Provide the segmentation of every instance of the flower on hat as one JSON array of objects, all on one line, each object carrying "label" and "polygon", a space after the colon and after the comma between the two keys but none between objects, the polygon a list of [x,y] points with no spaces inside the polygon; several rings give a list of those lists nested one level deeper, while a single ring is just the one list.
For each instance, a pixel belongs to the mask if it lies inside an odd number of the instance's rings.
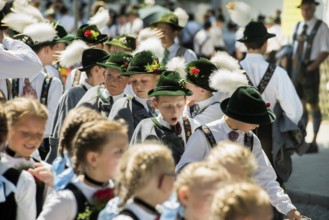
[{"label": "flower on hat", "polygon": [[158,61],[156,60],[155,60],[151,63],[153,64],[149,64],[145,65],[145,67],[146,71],[151,73],[152,72],[158,72],[160,69],[160,65]]},{"label": "flower on hat", "polygon": [[127,40],[126,37],[122,37],[118,39],[119,41],[120,42],[124,44],[125,46],[127,44]]},{"label": "flower on hat", "polygon": [[266,104],[266,108],[269,108],[271,105],[268,101]]},{"label": "flower on hat", "polygon": [[190,67],[189,70],[190,75],[192,75],[196,77],[198,77],[200,71],[201,70],[195,67]]},{"label": "flower on hat", "polygon": [[124,60],[124,65],[123,63],[120,67],[122,71],[126,71],[128,67],[131,60],[131,58],[129,57],[125,57],[123,58]]},{"label": "flower on hat", "polygon": [[87,38],[91,38],[90,39],[96,40],[99,34],[99,33],[93,30],[88,29],[84,32],[84,36]]}]

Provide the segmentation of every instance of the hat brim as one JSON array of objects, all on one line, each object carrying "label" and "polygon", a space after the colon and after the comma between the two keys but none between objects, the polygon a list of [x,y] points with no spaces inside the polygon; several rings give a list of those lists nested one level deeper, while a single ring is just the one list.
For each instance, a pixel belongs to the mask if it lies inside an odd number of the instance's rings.
[{"label": "hat brim", "polygon": [[274,122],[276,118],[276,116],[275,115],[271,109],[267,108],[267,113],[263,115],[248,115],[248,116],[234,112],[229,111],[228,106],[230,98],[226,98],[228,99],[223,100],[220,105],[222,112],[229,117],[242,122],[250,124],[256,124],[261,125],[270,124]]},{"label": "hat brim", "polygon": [[[305,2],[304,4],[309,3],[313,3],[317,6],[321,3],[314,1],[316,2]],[[301,8],[301,7],[303,4],[301,4],[296,7],[297,8]]]},{"label": "hat brim", "polygon": [[104,44],[106,44],[112,46],[117,46],[126,50],[131,51],[132,51],[132,49],[118,42],[109,41]]},{"label": "hat brim", "polygon": [[172,23],[164,21],[157,21],[155,22],[154,22],[150,25],[154,26],[158,25],[156,24],[163,23],[168,24],[175,28],[175,29],[180,31],[181,30],[185,27],[182,27]]},{"label": "hat brim", "polygon": [[72,42],[75,38],[76,37],[72,34],[67,34],[67,35],[63,37],[58,40],[57,39],[57,43],[68,43]]},{"label": "hat brim", "polygon": [[236,40],[243,43],[252,42],[266,40],[270,38],[274,37],[277,35],[270,33],[266,34],[265,36],[257,38],[252,38],[244,37],[240,39]]},{"label": "hat brim", "polygon": [[95,40],[90,40],[86,38],[82,38],[78,37],[75,39],[79,39],[85,41],[87,43],[94,44],[103,43],[107,41],[108,40],[108,36],[104,34],[101,34],[99,37],[99,39],[94,41]]},{"label": "hat brim", "polygon": [[213,89],[213,88],[200,85],[193,81],[188,78],[186,78],[186,82],[190,83],[196,86],[211,92],[217,92],[217,90]]},{"label": "hat brim", "polygon": [[148,96],[152,97],[157,96],[189,96],[193,95],[192,91],[187,89],[183,90],[164,90],[158,89],[160,90],[153,89],[148,92]]},{"label": "hat brim", "polygon": [[157,72],[145,72],[131,71],[127,71],[122,73],[121,75],[126,76],[141,74],[146,74],[155,75],[159,75],[164,71],[162,70],[161,70]]},{"label": "hat brim", "polygon": [[99,65],[105,67],[104,65],[106,64],[101,62],[108,60],[107,59],[111,56],[109,55],[107,56],[105,56],[104,59],[101,60],[93,64],[87,65],[89,66],[82,67],[77,70],[82,71],[84,71],[96,65]]},{"label": "hat brim", "polygon": [[118,66],[114,63],[97,63],[97,64],[106,68],[111,68],[117,70],[121,72],[123,72],[123,70]]}]

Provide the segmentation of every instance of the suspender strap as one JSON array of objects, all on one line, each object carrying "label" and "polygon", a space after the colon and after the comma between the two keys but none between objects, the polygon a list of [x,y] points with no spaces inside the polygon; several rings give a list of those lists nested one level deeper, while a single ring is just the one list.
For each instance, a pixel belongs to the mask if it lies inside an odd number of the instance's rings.
[{"label": "suspender strap", "polygon": [[41,92],[40,101],[41,103],[47,106],[48,100],[48,96],[51,83],[53,79],[54,78],[50,75],[48,73],[45,78],[43,83]]},{"label": "suspender strap", "polygon": [[204,55],[202,52],[202,50],[207,41],[211,38],[210,37],[208,34],[205,39],[199,46],[199,53],[200,55]]},{"label": "suspender strap", "polygon": [[11,99],[12,95],[12,85],[9,79],[6,79],[7,93],[7,100]]},{"label": "suspender strap", "polygon": [[79,213],[83,213],[85,210],[87,202],[88,204],[86,197],[84,195],[74,184],[70,183],[66,186],[65,190],[66,189],[67,189],[71,191],[73,193],[76,200],[77,206],[77,210],[78,208],[75,218],[76,220],[79,214]]},{"label": "suspender strap", "polygon": [[211,148],[215,147],[217,143],[213,135],[213,134],[207,125],[203,125],[200,127],[196,129],[200,129],[203,132],[211,147]]},{"label": "suspender strap", "polygon": [[297,39],[297,32],[301,22],[298,22],[295,29],[293,36],[293,44]]},{"label": "suspender strap", "polygon": [[2,175],[3,176],[8,180],[11,182],[16,186],[17,186],[17,185],[20,175],[22,171],[21,170],[13,169],[15,168],[10,168],[6,170]]},{"label": "suspender strap", "polygon": [[160,124],[154,116],[152,119],[151,117],[151,119],[155,126],[156,126],[162,130],[168,132],[172,133],[174,131],[170,131],[172,130]]},{"label": "suspender strap", "polygon": [[183,47],[180,46],[176,54],[176,57],[184,57],[185,52],[187,49]]},{"label": "suspender strap", "polygon": [[11,95],[12,93],[12,97],[13,99],[17,97],[18,97],[19,93],[19,79],[17,78],[13,79],[12,80],[12,91]]},{"label": "suspender strap", "polygon": [[79,85],[80,80],[81,76],[81,71],[77,69],[76,70],[73,80],[72,87],[77,86],[75,85]]},{"label": "suspender strap", "polygon": [[253,148],[254,137],[252,132],[249,132],[245,134],[244,139],[244,145],[249,148],[250,148],[250,152],[251,150],[252,152]]},{"label": "suspender strap", "polygon": [[87,87],[83,84],[78,85],[84,90],[87,92],[88,91]]},{"label": "suspender strap", "polygon": [[321,20],[317,20],[316,24],[314,26],[310,35],[309,37],[308,35],[307,41],[307,45],[304,58],[304,62],[307,63],[310,61],[310,57],[313,44],[314,38],[319,28],[322,23],[322,21]]},{"label": "suspender strap", "polygon": [[212,104],[207,106],[199,111],[198,114],[199,116],[201,114],[209,107],[216,104],[220,104],[220,102],[216,102],[212,103]]},{"label": "suspender strap", "polygon": [[268,67],[265,74],[264,75],[259,84],[257,87],[257,89],[261,95],[263,93],[267,86],[274,73],[276,66],[277,65],[273,64],[269,63]]},{"label": "suspender strap", "polygon": [[[268,67],[265,73],[258,86],[257,85],[257,89],[261,95],[263,93],[267,86],[274,73],[276,66],[277,65],[269,63]],[[246,72],[243,73],[246,75],[248,82],[248,83],[250,86],[254,86]]]},{"label": "suspender strap", "polygon": [[186,143],[187,143],[189,138],[190,138],[192,131],[191,133],[192,128],[191,130],[191,125],[189,119],[187,117],[183,117],[183,122],[185,133]]}]

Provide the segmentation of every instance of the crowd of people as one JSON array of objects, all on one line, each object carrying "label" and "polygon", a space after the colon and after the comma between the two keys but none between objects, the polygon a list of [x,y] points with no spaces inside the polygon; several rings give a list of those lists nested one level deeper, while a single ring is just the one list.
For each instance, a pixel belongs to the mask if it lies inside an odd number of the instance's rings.
[{"label": "crowd of people", "polygon": [[[191,220],[236,220],[240,219],[261,220],[280,220],[286,216],[291,220],[299,220],[303,217],[283,189],[292,172],[291,154],[317,153],[316,137],[320,127],[322,115],[318,104],[320,71],[319,67],[329,54],[329,27],[314,15],[318,1],[302,0],[299,6],[304,19],[293,28],[291,45],[287,44],[280,33],[280,11],[272,20],[260,16],[254,19],[250,16],[250,7],[243,2],[230,2],[227,6],[231,21],[225,17],[222,10],[205,12],[201,26],[194,19],[193,14],[188,14],[181,8],[169,8],[146,21],[139,10],[153,11],[154,7],[147,0],[144,5],[124,7],[117,15],[102,1],[96,1],[92,7],[91,17],[86,21],[81,13],[78,30],[74,33],[74,19],[63,2],[59,1],[47,5],[44,14],[39,9],[38,1],[0,1],[0,99],[0,207],[1,219],[33,220],[71,219],[128,220],[134,219]],[[305,143],[305,129],[308,119],[306,104],[310,104],[314,133],[312,143]]]}]

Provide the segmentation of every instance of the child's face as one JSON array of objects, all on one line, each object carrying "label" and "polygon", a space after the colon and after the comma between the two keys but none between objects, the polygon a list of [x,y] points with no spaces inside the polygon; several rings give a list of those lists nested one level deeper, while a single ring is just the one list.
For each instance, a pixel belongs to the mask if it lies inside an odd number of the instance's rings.
[{"label": "child's face", "polygon": [[118,134],[115,139],[113,139],[106,144],[103,148],[102,151],[97,153],[97,161],[95,167],[97,171],[100,175],[98,176],[102,176],[104,182],[114,177],[120,160],[124,152],[127,150],[128,146],[128,140],[126,136],[121,134]]},{"label": "child's face", "polygon": [[160,112],[163,118],[168,124],[172,125],[176,125],[182,115],[186,102],[186,98],[183,96],[159,96],[157,101],[156,99],[152,99],[154,107],[158,109],[159,109]]},{"label": "child's face", "polygon": [[105,86],[106,88],[112,96],[118,95],[122,93],[123,93],[124,90],[128,82],[128,77],[122,76],[120,76],[120,71],[110,68],[109,67],[105,73]]},{"label": "child's face", "polygon": [[130,78],[131,85],[135,95],[143,99],[149,99],[148,94],[149,91],[154,88],[158,79],[158,77],[157,75],[149,74],[138,74],[134,75],[131,75]]},{"label": "child's face", "polygon": [[26,115],[21,118],[9,128],[8,143],[11,149],[16,152],[17,155],[24,157],[30,156],[33,152],[39,148],[43,140],[43,136],[45,129],[46,121],[42,119],[32,116]]},{"label": "child's face", "polygon": [[201,188],[203,187],[198,187],[195,189],[191,189],[187,188],[186,197],[186,199],[184,199],[180,198],[180,200],[185,209],[185,218],[190,218],[191,216],[195,217],[192,219],[200,220],[209,219],[210,213],[210,209],[213,198],[215,192],[218,188],[219,184],[217,183],[213,183],[211,184],[207,184],[207,187]]}]

